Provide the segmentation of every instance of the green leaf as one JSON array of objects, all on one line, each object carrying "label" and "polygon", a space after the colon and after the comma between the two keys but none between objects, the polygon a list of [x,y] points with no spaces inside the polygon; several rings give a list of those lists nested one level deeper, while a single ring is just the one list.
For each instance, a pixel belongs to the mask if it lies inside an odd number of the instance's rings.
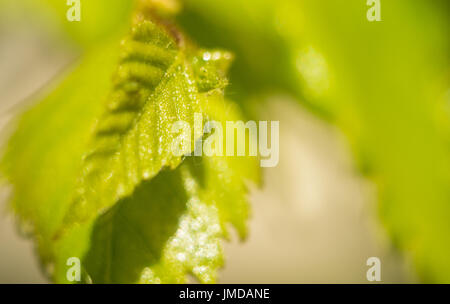
[{"label": "green leaf", "polygon": [[[118,49],[118,39],[87,52],[78,68],[39,104],[21,117],[17,130],[9,142],[2,164],[6,176],[14,187],[13,207],[23,227],[29,227],[39,247],[39,251],[47,273],[57,282],[66,283],[67,259],[71,257],[81,257],[84,282],[185,282],[187,271],[193,274],[202,282],[213,282],[223,259],[220,238],[228,236],[224,225],[233,223],[241,236],[245,235],[248,212],[246,179],[257,180],[256,159],[214,157],[202,159],[174,156],[170,147],[176,136],[171,128],[173,122],[182,120],[193,126],[194,112],[203,113],[205,119],[236,119],[240,117],[236,108],[223,99],[223,90],[227,82],[225,76],[230,57],[227,52],[215,51],[215,60],[202,60],[205,51],[181,47],[165,29],[150,22],[137,18],[137,23]],[[193,135],[191,148],[203,134],[202,128]],[[226,105],[231,109],[217,116],[217,109]],[[183,145],[182,152],[188,153],[192,151]]]},{"label": "green leaf", "polygon": [[[201,113],[197,89],[183,53],[178,50],[174,40],[151,22],[143,21],[133,28],[131,36],[122,42],[123,51],[118,69],[114,77],[114,88],[107,100],[104,112],[96,124],[93,136],[86,153],[83,157],[82,171],[74,200],[65,222],[66,226],[87,220],[110,207],[120,199],[131,194],[135,187],[143,180],[152,179],[164,165],[174,169],[181,161],[181,157],[172,154],[172,144],[178,134],[172,133],[172,124],[177,121],[185,121],[193,126],[194,113]],[[194,140],[203,134],[195,134]],[[183,154],[190,152],[182,149]]]},{"label": "green leaf", "polygon": [[[151,180],[141,183],[132,195],[119,202],[96,222],[92,235],[92,246],[86,256],[86,273],[90,276],[85,279],[95,283],[124,283],[129,282],[152,283],[186,283],[186,273],[192,273],[202,284],[215,282],[217,269],[223,264],[221,238],[229,236],[225,225],[231,223],[237,228],[241,237],[245,237],[249,206],[246,198],[247,188],[246,181],[258,181],[257,159],[253,157],[236,157],[212,156],[210,157],[189,157],[175,170],[164,170]],[[208,97],[206,109],[211,119],[219,121],[223,119],[235,120],[240,118],[239,113],[233,104],[218,97]]]},{"label": "green leaf", "polygon": [[16,130],[10,139],[5,151],[1,164],[3,173],[13,187],[12,207],[19,218],[24,231],[33,235],[36,241],[44,264],[48,264],[53,258],[53,244],[52,237],[61,225],[68,208],[80,167],[81,157],[89,140],[92,124],[102,111],[102,101],[111,89],[110,76],[113,72],[118,59],[118,51],[119,39],[113,39],[107,43],[100,45],[94,50],[84,55],[76,68],[72,68],[69,75],[50,93],[46,92],[40,93],[48,95],[44,99],[27,111],[16,121]]},{"label": "green leaf", "polygon": [[165,170],[152,180],[141,185],[132,196],[120,202],[97,222],[93,232],[93,245],[87,254],[85,264],[93,282],[108,283],[140,282],[145,283],[181,283],[185,281],[185,274],[189,272],[196,276],[200,281],[206,283],[214,281],[216,269],[222,265],[222,251],[220,241],[222,233],[219,223],[218,211],[215,205],[200,198],[203,190],[198,183],[198,176],[193,175],[192,167],[202,165],[189,159],[174,171]]}]

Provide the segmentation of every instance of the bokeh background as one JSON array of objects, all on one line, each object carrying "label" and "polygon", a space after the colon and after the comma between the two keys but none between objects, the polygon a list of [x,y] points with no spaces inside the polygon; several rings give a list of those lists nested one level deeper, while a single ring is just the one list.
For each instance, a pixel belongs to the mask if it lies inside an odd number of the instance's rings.
[{"label": "bokeh background", "polygon": [[[251,190],[252,214],[248,240],[240,243],[235,236],[225,245],[226,265],[219,275],[219,283],[366,283],[366,260],[373,256],[381,258],[382,283],[411,283],[426,280],[444,282],[449,278],[450,262],[446,260],[450,244],[449,145],[450,89],[449,80],[449,1],[381,1],[382,22],[367,22],[367,1],[306,1],[234,1],[186,0],[177,20],[194,40],[204,47],[222,47],[235,52],[236,60],[231,71],[230,96],[239,103],[249,118],[280,121],[280,161],[278,167],[263,170],[263,187]],[[23,6],[15,1],[0,0],[0,126],[4,141],[11,130],[7,124],[33,102],[36,92],[49,89],[67,70],[109,23],[86,22],[83,31],[92,31],[92,36],[82,36],[76,25],[63,23],[64,16],[56,16],[37,1],[25,1]],[[31,241],[21,236],[7,207],[10,189],[4,186],[1,191],[0,244],[0,283],[46,283]],[[110,19],[119,18],[120,5],[112,4]]]}]

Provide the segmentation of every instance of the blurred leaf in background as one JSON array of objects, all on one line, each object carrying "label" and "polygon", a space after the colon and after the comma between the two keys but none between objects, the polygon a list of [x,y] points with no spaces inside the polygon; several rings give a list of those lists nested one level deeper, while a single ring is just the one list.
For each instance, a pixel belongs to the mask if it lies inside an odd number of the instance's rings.
[{"label": "blurred leaf in background", "polygon": [[[450,150],[449,49],[450,45],[449,2],[445,0],[436,1],[416,0],[381,1],[381,22],[369,22],[366,17],[369,8],[363,0],[338,1],[330,0],[248,0],[183,0],[181,6],[174,5],[180,11],[175,20],[194,42],[204,47],[228,49],[234,53],[236,59],[230,70],[230,87],[226,92],[230,98],[235,99],[248,115],[255,115],[251,110],[258,107],[258,97],[281,92],[290,94],[316,114],[339,127],[348,138],[361,171],[376,183],[379,194],[379,214],[395,244],[414,259],[421,278],[427,282],[450,282]],[[85,1],[81,24],[64,22],[66,7],[63,1],[27,1],[29,10],[53,12],[67,35],[85,50],[80,64],[61,85],[33,110],[25,113],[17,133],[9,144],[14,147],[14,162],[6,162],[6,169],[18,191],[20,213],[31,218],[34,226],[41,228],[45,237],[39,239],[42,248],[61,219],[66,206],[59,203],[68,201],[78,167],[77,162],[84,150],[92,123],[102,111],[101,99],[110,91],[110,79],[119,56],[117,45],[129,23],[132,1]],[[58,251],[63,254],[73,254],[75,246],[80,254],[89,250],[85,236],[69,235]],[[146,269],[147,281],[154,281],[155,269]],[[98,222],[93,234],[100,239],[104,235]],[[158,255],[144,259],[145,263],[165,260]],[[96,261],[95,253],[89,252],[88,261]],[[132,204],[124,201],[116,209]],[[92,228],[80,228],[86,235]],[[12,1],[3,0],[0,4]]]},{"label": "blurred leaf in background", "polygon": [[[97,43],[91,43],[96,39],[90,38],[90,51],[84,51],[66,78],[59,82],[59,86],[33,108],[27,111],[20,117],[16,133],[11,137],[3,164],[3,171],[15,188],[13,208],[20,218],[22,228],[35,237],[42,262],[48,275],[64,273],[65,260],[56,256],[56,252],[64,254],[64,250],[55,250],[52,238],[64,218],[79,167],[80,157],[83,153],[91,131],[92,123],[101,112],[103,105],[102,101],[110,90],[110,79],[118,61],[119,51],[119,40],[125,29],[119,26],[109,32],[96,35],[98,39]],[[40,3],[33,1],[26,1],[22,3],[3,1],[2,4],[9,7],[11,11],[21,13],[23,17],[30,16],[34,22],[39,22],[40,15],[50,17],[47,25],[67,24],[62,18],[66,18],[66,6],[64,1],[47,1]],[[78,233],[69,236],[71,248],[70,256],[80,257],[89,245],[86,241],[89,235],[87,227],[81,227]],[[97,10],[88,7],[83,13],[83,19],[96,20],[99,29],[108,17],[104,10],[107,1],[92,1],[90,2],[102,2],[103,6],[97,6]],[[70,37],[85,37],[84,32],[94,33],[97,28],[80,30],[71,23]],[[126,1],[117,1],[115,5],[122,3],[117,9],[129,15],[131,11],[127,7]],[[125,22],[130,19],[125,15],[119,23]],[[59,7],[59,11],[51,12]]]},{"label": "blurred leaf in background", "polygon": [[368,8],[365,1],[354,0],[350,1],[275,0],[255,1],[219,0],[214,2],[205,0],[184,0],[185,7],[178,20],[190,35],[204,45],[210,44],[232,50],[237,58],[231,72],[231,81],[245,96],[269,90],[288,92],[312,110],[341,128],[350,140],[361,171],[375,181],[378,187],[380,202],[380,215],[396,245],[413,256],[422,279],[429,282],[450,282],[450,205],[449,98],[449,1],[381,1],[381,22],[369,22],[366,18]]}]

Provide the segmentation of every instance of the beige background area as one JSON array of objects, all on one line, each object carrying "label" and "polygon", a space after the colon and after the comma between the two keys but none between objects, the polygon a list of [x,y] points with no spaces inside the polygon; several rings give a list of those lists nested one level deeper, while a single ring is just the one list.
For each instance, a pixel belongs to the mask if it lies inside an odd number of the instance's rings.
[{"label": "beige background area", "polygon": [[[274,97],[264,103],[262,117],[269,115],[271,120],[280,120],[280,160],[277,168],[269,168],[264,171],[264,186],[260,189],[253,189],[251,193],[252,214],[249,238],[243,243],[233,238],[231,242],[224,245],[227,258],[226,266],[220,273],[219,283],[366,283],[366,259],[372,256],[380,257],[382,265],[382,279],[384,283],[414,281],[409,263],[391,248],[383,230],[379,225],[376,216],[376,189],[369,181],[360,176],[356,170],[348,147],[338,130],[310,114],[296,103],[284,97]],[[12,32],[0,25],[0,127],[4,135],[8,132],[7,123],[28,101],[30,96],[50,79],[56,76],[71,58],[63,48],[58,48],[46,38],[19,26]],[[41,274],[32,242],[20,236],[6,207],[8,190],[4,187],[1,192],[0,241],[0,283],[44,283],[48,281]]]}]

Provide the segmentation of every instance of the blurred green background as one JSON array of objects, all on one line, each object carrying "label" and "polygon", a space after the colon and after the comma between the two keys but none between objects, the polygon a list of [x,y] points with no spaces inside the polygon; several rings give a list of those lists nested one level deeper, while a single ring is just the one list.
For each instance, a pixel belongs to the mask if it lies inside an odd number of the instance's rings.
[{"label": "blurred green background", "polygon": [[[253,215],[249,241],[242,245],[235,244],[226,253],[229,257],[223,280],[233,282],[261,280],[267,282],[365,282],[366,258],[379,255],[386,268],[384,281],[407,282],[418,280],[428,282],[450,282],[450,141],[449,28],[450,2],[445,0],[381,0],[381,22],[368,22],[366,15],[369,8],[365,0],[257,0],[184,0],[173,20],[196,43],[203,47],[228,49],[236,55],[230,74],[229,97],[239,103],[249,119],[281,120],[280,166],[265,171],[264,187],[252,194]],[[112,41],[127,31],[133,1],[82,0],[82,22],[67,22],[65,1],[0,0],[0,106],[4,123],[28,106],[35,98],[29,97],[38,89],[49,90],[82,58],[99,49],[108,52]],[[2,280],[17,278],[10,270],[0,270]],[[3,252],[12,242],[9,233],[1,239]],[[174,7],[173,1],[153,1],[164,7]],[[98,70],[107,75],[108,67],[99,65]],[[87,81],[96,81],[96,75]]]}]

